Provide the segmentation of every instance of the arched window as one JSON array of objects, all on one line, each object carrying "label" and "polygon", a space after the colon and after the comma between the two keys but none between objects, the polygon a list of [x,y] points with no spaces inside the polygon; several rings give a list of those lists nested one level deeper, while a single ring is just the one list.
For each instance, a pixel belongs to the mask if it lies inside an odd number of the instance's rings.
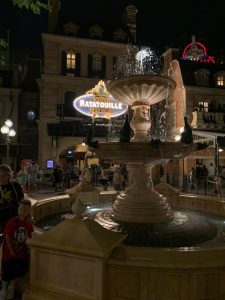
[{"label": "arched window", "polygon": [[195,79],[195,83],[198,85],[204,86],[208,86],[209,84],[209,78],[210,72],[208,70],[204,69],[200,69],[198,70],[194,73]]}]

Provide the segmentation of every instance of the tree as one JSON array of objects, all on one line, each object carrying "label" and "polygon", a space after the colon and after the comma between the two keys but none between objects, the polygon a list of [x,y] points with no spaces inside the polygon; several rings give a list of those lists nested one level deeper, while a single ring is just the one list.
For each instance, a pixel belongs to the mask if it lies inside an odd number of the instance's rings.
[{"label": "tree", "polygon": [[40,14],[42,9],[47,10],[49,9],[49,5],[42,1],[36,0],[11,0],[14,6],[18,6],[20,8],[27,8],[25,9],[30,10],[35,14]]},{"label": "tree", "polygon": [[[41,10],[49,10],[51,9],[49,5],[47,0],[43,1],[35,0],[9,0],[14,4],[12,5],[16,6],[21,9],[24,8],[28,10],[30,10],[35,14],[40,14],[41,12]],[[6,48],[8,45],[6,41],[2,38],[0,36],[0,47]]]}]

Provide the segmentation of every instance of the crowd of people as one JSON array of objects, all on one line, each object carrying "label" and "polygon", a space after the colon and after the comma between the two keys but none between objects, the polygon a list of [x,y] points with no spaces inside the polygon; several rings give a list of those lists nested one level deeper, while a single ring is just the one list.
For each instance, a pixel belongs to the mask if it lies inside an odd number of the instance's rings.
[{"label": "crowd of people", "polygon": [[[26,243],[27,239],[32,237],[33,227],[31,213],[31,201],[24,198],[25,193],[29,192],[31,194],[41,187],[43,172],[34,160],[30,164],[14,173],[9,165],[0,165],[0,246],[2,247],[1,268],[1,281],[0,300],[14,299],[15,289],[15,280],[28,272],[29,258],[27,245]],[[95,185],[102,184],[103,190],[107,190],[108,184],[112,183],[116,192],[125,189],[125,183],[127,179],[126,167],[118,165],[110,166],[105,165],[101,166],[93,164],[90,167],[86,162],[81,170],[77,165],[69,163],[63,168],[57,164],[52,173],[52,180],[56,190],[60,188],[69,188],[80,181],[89,182]]]},{"label": "crowd of people", "polygon": [[213,188],[215,193],[219,195],[220,196],[222,196],[222,183],[223,179],[225,182],[225,166],[218,166],[218,171],[212,162],[207,168],[205,165],[197,165],[195,169],[193,166],[188,175],[188,178],[189,192],[197,191],[199,187],[203,186],[206,188]]},{"label": "crowd of people", "polygon": [[113,186],[116,191],[120,191],[125,190],[127,179],[127,171],[125,165],[114,165],[110,166],[105,164],[102,165],[92,164],[89,166],[87,162],[85,162],[83,167],[81,168],[76,164],[69,163],[63,167],[57,165],[52,174],[52,182],[55,190],[62,189],[68,189],[76,185],[79,181],[83,181],[88,182],[96,186],[102,186],[103,190],[106,191],[109,184],[113,185]]},{"label": "crowd of people", "polygon": [[42,188],[43,175],[43,171],[36,162],[35,160],[31,161],[32,162],[26,165],[22,165],[17,171],[12,173],[12,177],[14,182],[16,182],[20,184],[24,192],[32,196],[34,193]]}]

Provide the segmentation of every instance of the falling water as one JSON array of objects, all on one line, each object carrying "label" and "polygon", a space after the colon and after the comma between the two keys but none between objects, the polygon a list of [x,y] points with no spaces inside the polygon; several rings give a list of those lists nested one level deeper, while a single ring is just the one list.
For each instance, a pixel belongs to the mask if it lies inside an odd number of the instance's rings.
[{"label": "falling water", "polygon": [[140,48],[134,45],[129,44],[125,48],[122,53],[118,56],[115,64],[113,70],[114,78],[129,77],[135,75],[157,75],[161,74],[162,70],[162,60],[156,53],[152,48],[146,47],[142,47]]}]

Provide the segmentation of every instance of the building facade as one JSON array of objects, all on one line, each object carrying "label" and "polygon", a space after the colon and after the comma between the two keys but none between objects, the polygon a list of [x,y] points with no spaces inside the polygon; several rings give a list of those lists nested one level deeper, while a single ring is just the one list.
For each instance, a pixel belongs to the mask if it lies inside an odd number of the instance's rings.
[{"label": "building facade", "polygon": [[182,51],[178,49],[168,49],[164,54],[164,63],[165,71],[176,83],[176,87],[172,94],[170,102],[169,113],[170,139],[174,140],[177,135],[180,135],[180,130],[184,125],[184,116],[187,116],[189,124],[191,125],[195,142],[209,143],[209,147],[206,150],[194,153],[183,160],[170,162],[170,175],[172,183],[181,187],[184,185],[184,179],[194,165],[195,168],[197,164],[204,164],[207,166],[212,162],[218,165],[224,164],[224,154],[220,153],[220,160],[216,162],[218,159],[218,153],[217,136],[225,136],[225,64],[221,62],[218,63],[215,57],[209,61],[210,56],[205,56],[208,57],[203,59],[196,57],[190,56],[190,58],[183,57]]},{"label": "building facade", "polygon": [[[14,130],[18,133],[18,116],[19,100],[19,96],[21,91],[20,86],[20,74],[19,65],[12,63],[10,59],[9,42],[9,35],[8,37],[8,46],[0,49],[0,128],[4,125],[6,120],[9,119],[13,122],[13,126]],[[0,133],[0,163],[9,163],[15,168],[17,164],[17,157],[19,152],[18,135],[12,138],[7,139],[7,135]],[[7,151],[7,142],[9,146]]]},{"label": "building facade", "polygon": [[[78,36],[81,29],[74,21],[68,21],[57,28],[57,24],[56,20],[58,7],[54,1],[55,5],[50,16],[49,24],[51,33],[46,34],[42,34],[42,38],[44,54],[44,64],[42,73],[38,83],[40,94],[40,113],[38,123],[39,138],[38,161],[44,167],[47,160],[52,159],[58,162],[68,148],[74,149],[76,154],[80,151],[76,147],[81,144],[85,136],[87,129],[87,125],[91,121],[73,108],[73,100],[95,86],[99,80],[107,81],[113,77],[113,66],[116,58],[124,48],[127,43],[129,34],[135,39],[136,27],[136,17],[137,9],[133,6],[128,6],[125,11],[125,19],[127,31],[122,25],[111,33],[111,41],[109,35],[104,35],[104,28],[97,24],[92,24],[86,31],[86,36]],[[107,133],[106,126],[100,126],[96,130],[96,135],[99,140],[105,140]],[[106,121],[102,121],[103,125]]]}]

